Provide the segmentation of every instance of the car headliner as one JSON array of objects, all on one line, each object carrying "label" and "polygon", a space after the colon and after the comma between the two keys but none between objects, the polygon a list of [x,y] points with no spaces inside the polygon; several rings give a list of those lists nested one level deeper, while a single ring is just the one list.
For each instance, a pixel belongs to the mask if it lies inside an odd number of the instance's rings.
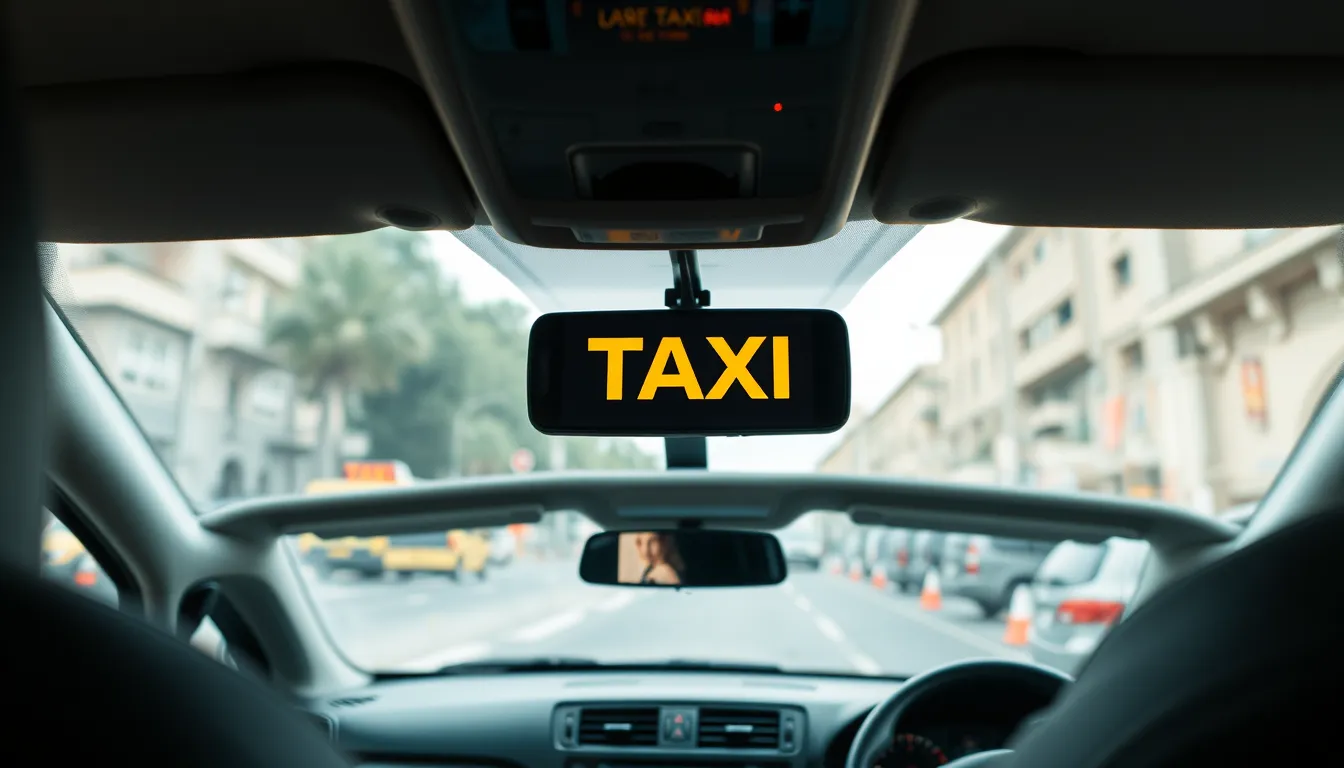
[{"label": "car headliner", "polygon": [[[1035,226],[1256,227],[1338,224],[1344,156],[1337,146],[1344,124],[1344,5],[1310,1],[1080,4],[1061,0],[945,0],[921,5],[891,47],[899,59],[873,144],[844,147],[861,164],[847,218],[909,224],[918,202],[954,195],[977,201],[976,220]],[[476,178],[469,178],[398,25],[397,13],[425,7],[422,2],[247,0],[224,4],[21,0],[9,6],[16,67],[29,120],[44,239],[59,242],[133,242],[347,233],[383,226],[379,213],[395,203],[430,211],[444,230],[489,223]],[[872,250],[842,234],[834,243],[774,255],[791,268],[765,270],[760,250],[706,261],[706,287],[725,291],[715,305],[842,304],[899,244]],[[593,255],[544,254],[479,231],[461,236],[545,308],[630,305],[648,286],[666,287],[666,263],[647,253],[627,262],[605,259],[584,278],[607,277],[588,294],[576,293],[562,266]]]}]

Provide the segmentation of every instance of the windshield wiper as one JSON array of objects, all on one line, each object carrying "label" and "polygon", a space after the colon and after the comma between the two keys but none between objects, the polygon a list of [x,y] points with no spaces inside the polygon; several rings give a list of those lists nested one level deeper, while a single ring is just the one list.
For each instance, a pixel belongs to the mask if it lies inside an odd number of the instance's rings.
[{"label": "windshield wiper", "polygon": [[438,670],[436,675],[471,675],[500,674],[520,672],[601,670],[608,671],[653,671],[669,669],[688,671],[702,671],[760,673],[783,673],[782,669],[776,665],[729,662],[694,659],[677,659],[603,663],[590,658],[574,657],[532,657],[528,658],[504,658],[486,659],[449,665]]}]

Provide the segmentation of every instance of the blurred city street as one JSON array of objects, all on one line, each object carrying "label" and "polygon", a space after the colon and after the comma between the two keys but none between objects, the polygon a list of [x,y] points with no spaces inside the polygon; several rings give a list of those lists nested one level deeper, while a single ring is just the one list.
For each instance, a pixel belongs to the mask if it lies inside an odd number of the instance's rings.
[{"label": "blurred city street", "polygon": [[794,573],[779,587],[685,591],[592,586],[578,581],[574,560],[540,561],[522,559],[479,580],[470,576],[458,584],[443,577],[419,576],[409,581],[362,580],[340,573],[325,583],[309,578],[330,632],[353,663],[370,670],[429,671],[447,665],[481,659],[562,656],[590,658],[604,662],[686,660],[772,664],[792,670],[872,674],[913,674],[953,661],[976,657],[1028,658],[1023,649],[1003,644],[1004,619],[983,619],[972,603],[945,597],[940,611],[923,611],[918,596],[897,594],[822,571]]}]

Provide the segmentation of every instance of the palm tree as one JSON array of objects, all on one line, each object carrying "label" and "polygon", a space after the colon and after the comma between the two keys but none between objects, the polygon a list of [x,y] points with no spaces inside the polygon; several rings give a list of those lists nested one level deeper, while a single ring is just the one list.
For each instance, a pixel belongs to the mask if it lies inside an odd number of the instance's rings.
[{"label": "palm tree", "polygon": [[415,316],[414,287],[400,279],[406,272],[396,269],[379,239],[364,237],[341,237],[321,241],[307,254],[298,288],[268,322],[267,337],[302,383],[308,397],[320,403],[319,436],[319,470],[325,477],[335,473],[336,453],[331,427],[331,401],[352,393],[384,392],[396,389],[401,368],[423,360],[429,351],[429,339]]}]

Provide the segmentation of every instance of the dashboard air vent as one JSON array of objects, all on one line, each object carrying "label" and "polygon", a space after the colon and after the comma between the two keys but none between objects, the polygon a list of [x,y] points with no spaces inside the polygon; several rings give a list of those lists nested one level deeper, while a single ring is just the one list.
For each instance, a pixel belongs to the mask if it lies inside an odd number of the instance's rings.
[{"label": "dashboard air vent", "polygon": [[584,708],[580,714],[579,745],[636,746],[656,746],[658,742],[659,709],[655,707],[625,708],[595,708]]},{"label": "dashboard air vent", "polygon": [[701,708],[699,717],[698,743],[700,747],[739,749],[778,749],[780,745],[780,712],[776,710]]},{"label": "dashboard air vent", "polygon": [[333,699],[328,703],[334,707],[354,707],[374,701],[378,697],[371,695],[358,696]]}]

